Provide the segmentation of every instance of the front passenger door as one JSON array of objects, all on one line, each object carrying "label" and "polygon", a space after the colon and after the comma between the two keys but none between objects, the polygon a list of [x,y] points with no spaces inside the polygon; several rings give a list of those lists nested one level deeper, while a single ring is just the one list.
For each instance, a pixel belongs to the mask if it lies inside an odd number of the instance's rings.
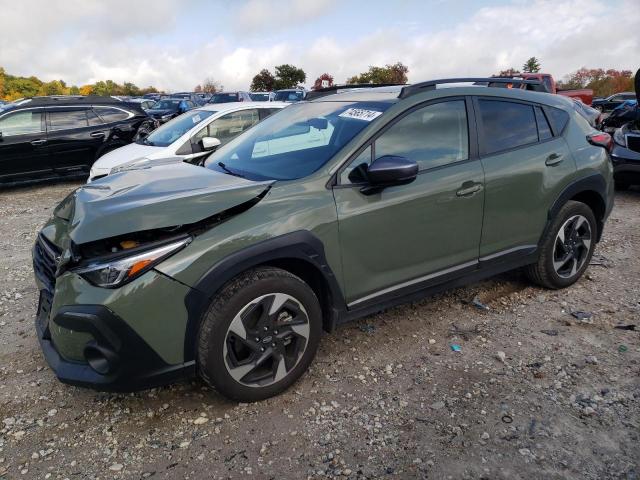
[{"label": "front passenger door", "polygon": [[[333,191],[337,206],[344,279],[349,307],[353,308],[420,288],[429,283],[437,283],[476,268],[478,257],[483,211],[483,171],[475,151],[475,130],[469,131],[470,103],[462,97],[421,106],[410,111],[388,127],[346,164]],[[409,184],[387,188],[378,194],[366,195],[360,190],[366,183],[366,166],[374,159],[386,155],[401,156],[417,162],[420,170],[416,180]]]},{"label": "front passenger door", "polygon": [[47,136],[45,126],[44,114],[42,109],[29,109],[20,111],[7,113],[0,117],[0,181],[7,182],[16,181],[22,178],[34,178],[52,176],[52,171],[48,162]]}]

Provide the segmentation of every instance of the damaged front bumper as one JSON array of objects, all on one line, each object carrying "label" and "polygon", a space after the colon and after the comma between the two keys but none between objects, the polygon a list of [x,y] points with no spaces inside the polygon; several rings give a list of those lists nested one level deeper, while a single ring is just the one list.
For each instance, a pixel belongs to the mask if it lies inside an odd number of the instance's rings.
[{"label": "damaged front bumper", "polygon": [[52,268],[53,263],[45,241],[41,237],[33,248],[35,279],[41,294],[36,319],[36,331],[46,360],[61,382],[106,391],[133,391],[166,384],[195,375],[195,358],[185,358],[185,335],[188,314],[183,300],[192,289],[153,270],[149,271],[129,284],[117,289],[107,289],[93,286],[77,274],[66,272],[56,278]]}]

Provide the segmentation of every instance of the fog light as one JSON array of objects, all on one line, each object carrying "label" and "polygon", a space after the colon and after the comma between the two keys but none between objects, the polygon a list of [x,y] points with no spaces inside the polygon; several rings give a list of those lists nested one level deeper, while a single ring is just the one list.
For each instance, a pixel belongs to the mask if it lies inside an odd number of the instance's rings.
[{"label": "fog light", "polygon": [[111,350],[103,347],[94,342],[89,342],[84,349],[84,357],[91,368],[98,373],[102,375],[106,375],[112,372],[116,369],[118,362],[118,355]]}]

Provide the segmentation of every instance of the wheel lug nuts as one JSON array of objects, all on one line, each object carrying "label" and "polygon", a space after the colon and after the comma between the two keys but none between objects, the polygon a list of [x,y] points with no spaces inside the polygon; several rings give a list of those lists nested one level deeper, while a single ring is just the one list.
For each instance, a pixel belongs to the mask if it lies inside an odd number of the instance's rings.
[{"label": "wheel lug nuts", "polygon": [[262,329],[264,329],[264,331],[268,331],[268,327],[266,326]]},{"label": "wheel lug nuts", "polygon": [[274,330],[273,334],[274,333],[276,336],[278,334],[278,330]]},{"label": "wheel lug nuts", "polygon": [[264,352],[265,350],[264,346],[263,348],[262,346],[260,349],[261,352]]},{"label": "wheel lug nuts", "polygon": [[271,346],[274,347],[276,346],[276,343],[272,343]]},{"label": "wheel lug nuts", "polygon": [[257,336],[255,339],[256,342],[259,342],[260,340],[259,336],[258,338]]}]

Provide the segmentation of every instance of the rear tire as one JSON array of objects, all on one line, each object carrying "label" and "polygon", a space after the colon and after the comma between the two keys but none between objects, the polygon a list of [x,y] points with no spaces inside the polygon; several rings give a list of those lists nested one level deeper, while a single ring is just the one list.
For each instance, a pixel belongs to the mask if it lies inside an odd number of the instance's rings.
[{"label": "rear tire", "polygon": [[531,281],[541,286],[551,289],[558,289],[568,287],[577,281],[587,268],[592,257],[596,241],[597,231],[596,219],[591,209],[584,203],[569,200],[560,210],[553,221],[543,240],[539,258],[537,262],[526,267],[525,272]]},{"label": "rear tire", "polygon": [[241,274],[226,284],[214,298],[203,319],[198,338],[198,369],[201,377],[207,384],[225,396],[234,400],[249,402],[266,399],[283,391],[295,382],[308,368],[316,354],[322,329],[322,314],[319,302],[313,290],[302,280],[289,272],[271,267],[261,267]]}]

